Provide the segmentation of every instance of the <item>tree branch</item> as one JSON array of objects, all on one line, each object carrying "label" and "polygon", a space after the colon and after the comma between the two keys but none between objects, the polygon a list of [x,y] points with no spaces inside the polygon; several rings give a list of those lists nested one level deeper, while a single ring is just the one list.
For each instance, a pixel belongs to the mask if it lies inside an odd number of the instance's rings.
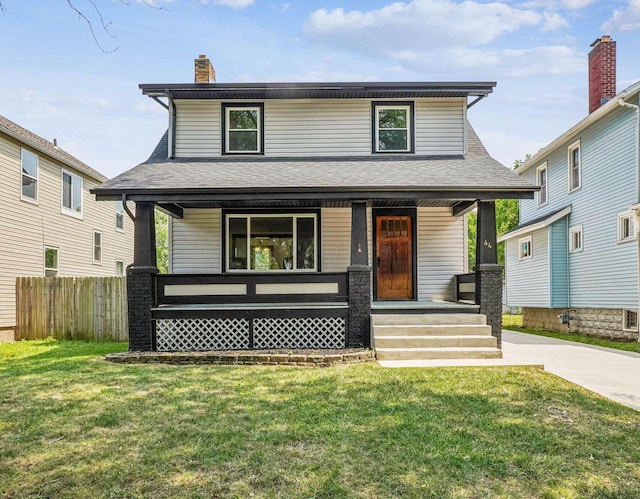
[{"label": "tree branch", "polygon": [[[107,53],[113,53],[119,49],[119,46],[112,50],[107,50],[103,48],[98,39],[95,32],[92,22],[73,4],[72,0],[67,0],[68,6],[74,11],[78,14],[79,18],[85,21],[88,26],[95,43],[102,52]],[[96,9],[97,10],[103,26],[103,28],[109,35],[113,37],[108,31],[107,27],[105,25],[99,10],[93,2],[93,0],[89,0]]]}]

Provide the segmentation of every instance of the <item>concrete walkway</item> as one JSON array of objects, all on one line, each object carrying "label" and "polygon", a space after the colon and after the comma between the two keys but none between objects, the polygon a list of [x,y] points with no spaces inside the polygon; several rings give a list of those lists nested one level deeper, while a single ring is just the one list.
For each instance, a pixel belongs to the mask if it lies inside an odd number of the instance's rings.
[{"label": "concrete walkway", "polygon": [[640,411],[640,354],[516,332],[503,329],[503,359],[489,360],[459,360],[385,361],[378,362],[384,367],[428,367],[451,366],[539,366],[554,374],[615,401]]}]

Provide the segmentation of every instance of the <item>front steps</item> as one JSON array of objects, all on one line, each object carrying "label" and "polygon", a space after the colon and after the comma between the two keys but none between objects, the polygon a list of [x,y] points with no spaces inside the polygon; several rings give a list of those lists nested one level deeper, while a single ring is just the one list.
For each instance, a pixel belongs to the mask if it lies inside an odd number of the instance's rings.
[{"label": "front steps", "polygon": [[432,314],[375,314],[371,317],[373,339],[377,360],[419,360],[442,359],[502,359],[502,353],[497,347],[497,339],[491,335],[491,326],[487,325],[485,315],[470,313],[434,313]]}]

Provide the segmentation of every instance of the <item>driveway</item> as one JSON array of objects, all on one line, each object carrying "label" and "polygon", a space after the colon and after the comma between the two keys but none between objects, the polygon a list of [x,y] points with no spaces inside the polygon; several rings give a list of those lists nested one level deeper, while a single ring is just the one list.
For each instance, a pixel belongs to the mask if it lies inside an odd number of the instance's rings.
[{"label": "driveway", "polygon": [[503,329],[503,359],[491,360],[474,360],[460,361],[448,360],[426,361],[380,361],[381,365],[387,367],[421,367],[456,366],[543,365],[545,370],[610,399],[640,411],[640,354],[516,332]]}]

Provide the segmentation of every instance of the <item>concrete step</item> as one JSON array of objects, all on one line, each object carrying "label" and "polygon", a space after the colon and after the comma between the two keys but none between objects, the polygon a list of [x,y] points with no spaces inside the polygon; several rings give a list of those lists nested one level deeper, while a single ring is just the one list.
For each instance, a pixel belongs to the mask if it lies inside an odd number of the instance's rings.
[{"label": "concrete step", "polygon": [[382,325],[454,325],[469,324],[482,325],[486,324],[486,318],[483,314],[463,313],[455,313],[451,314],[373,314],[371,318],[373,326]]},{"label": "concrete step", "polygon": [[476,335],[480,336],[485,335],[491,335],[491,326],[479,324],[472,324],[470,325],[377,325],[373,326],[373,334],[375,338],[387,336],[451,336],[462,335],[467,336]]},{"label": "concrete step", "polygon": [[469,348],[453,347],[449,348],[376,348],[376,356],[377,360],[419,360],[442,359],[498,359],[502,358],[502,352],[496,348],[483,347]]},{"label": "concrete step", "polygon": [[457,335],[459,336],[391,336],[375,337],[375,341],[374,345],[376,349],[381,348],[394,348],[398,349],[419,348],[442,348],[459,347],[463,348],[488,347],[497,348],[497,339],[492,336]]}]

